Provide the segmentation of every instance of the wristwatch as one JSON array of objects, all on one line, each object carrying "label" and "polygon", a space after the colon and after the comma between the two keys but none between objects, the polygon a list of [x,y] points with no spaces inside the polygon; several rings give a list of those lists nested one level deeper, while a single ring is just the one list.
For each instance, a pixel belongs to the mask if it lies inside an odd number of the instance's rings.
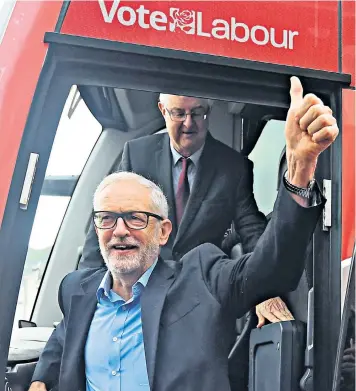
[{"label": "wristwatch", "polygon": [[308,199],[312,198],[312,197],[314,193],[315,184],[316,182],[314,178],[311,180],[306,188],[298,187],[290,183],[287,176],[288,171],[286,171],[283,178],[286,189],[292,193],[297,195]]}]

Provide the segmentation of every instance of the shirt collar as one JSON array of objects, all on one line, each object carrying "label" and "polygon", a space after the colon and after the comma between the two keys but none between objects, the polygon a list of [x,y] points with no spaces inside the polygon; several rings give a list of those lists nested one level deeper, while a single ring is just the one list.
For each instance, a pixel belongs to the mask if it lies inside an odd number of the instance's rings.
[{"label": "shirt collar", "polygon": [[[195,153],[190,156],[189,157],[189,158],[193,163],[196,167],[198,163],[201,155],[203,151],[205,144],[205,142],[200,149],[198,149]],[[177,164],[178,160],[182,157],[174,148],[172,144],[172,142],[170,142],[170,147],[172,154],[174,167]]]},{"label": "shirt collar", "polygon": [[[104,294],[109,297],[112,286],[112,277],[110,271],[108,270],[105,274],[97,290],[96,297],[97,295],[97,301],[99,302],[101,298]],[[132,289],[134,293],[135,288],[140,284],[145,288],[151,275],[158,261],[158,257],[156,260],[145,272],[133,286]]]}]

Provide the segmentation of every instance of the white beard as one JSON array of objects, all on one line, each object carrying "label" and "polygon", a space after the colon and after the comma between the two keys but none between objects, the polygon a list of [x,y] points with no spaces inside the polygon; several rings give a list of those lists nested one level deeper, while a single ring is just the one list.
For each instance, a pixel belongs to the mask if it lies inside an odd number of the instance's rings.
[{"label": "white beard", "polygon": [[[143,269],[143,270],[147,268],[146,266],[153,262],[157,258],[159,254],[159,247],[158,240],[154,240],[144,247],[140,247],[136,253],[129,255],[111,254],[110,243],[105,246],[100,245],[100,250],[106,265],[108,269],[111,273],[114,279],[117,279],[124,274],[129,274],[135,272],[136,270]],[[131,242],[126,241],[121,244],[135,244],[139,245],[139,243],[130,241]]]}]

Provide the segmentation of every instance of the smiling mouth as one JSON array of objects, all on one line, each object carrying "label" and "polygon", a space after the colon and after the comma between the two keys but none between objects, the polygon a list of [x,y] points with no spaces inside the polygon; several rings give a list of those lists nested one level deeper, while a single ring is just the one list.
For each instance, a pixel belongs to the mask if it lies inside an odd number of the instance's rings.
[{"label": "smiling mouth", "polygon": [[116,250],[123,251],[131,250],[136,249],[139,247],[135,245],[114,245],[112,246],[111,247],[111,248]]}]

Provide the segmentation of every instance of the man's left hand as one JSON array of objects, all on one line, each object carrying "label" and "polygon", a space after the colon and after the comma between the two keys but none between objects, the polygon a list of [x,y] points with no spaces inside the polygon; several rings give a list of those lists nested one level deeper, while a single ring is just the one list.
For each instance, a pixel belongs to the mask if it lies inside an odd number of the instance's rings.
[{"label": "man's left hand", "polygon": [[257,327],[260,328],[265,325],[266,319],[272,323],[276,323],[281,321],[285,321],[294,320],[293,316],[282,299],[280,297],[276,297],[265,301],[260,304],[256,306],[256,312],[258,319],[258,323]]}]

